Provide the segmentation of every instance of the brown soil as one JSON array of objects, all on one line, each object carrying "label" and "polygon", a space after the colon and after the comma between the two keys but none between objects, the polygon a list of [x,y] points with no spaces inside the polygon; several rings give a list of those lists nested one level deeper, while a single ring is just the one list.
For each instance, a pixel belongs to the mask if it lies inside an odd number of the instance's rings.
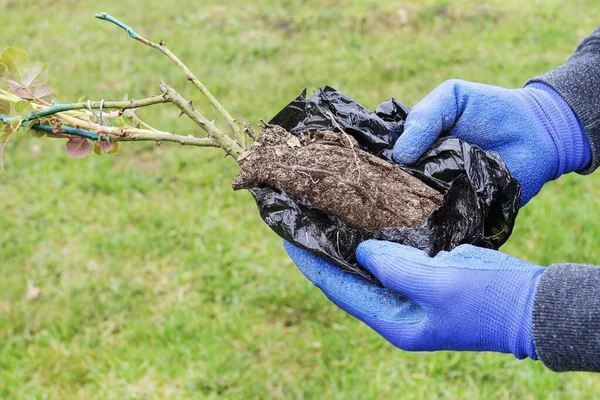
[{"label": "brown soil", "polygon": [[310,137],[298,138],[278,126],[270,125],[263,130],[256,143],[238,159],[240,174],[233,180],[233,188],[237,190],[263,184],[273,189],[284,191],[297,197],[307,199],[317,206],[330,212],[352,227],[370,231],[388,227],[414,227],[422,225],[441,204],[443,195],[404,171],[397,166],[359,149],[356,140],[342,132],[322,131]]}]

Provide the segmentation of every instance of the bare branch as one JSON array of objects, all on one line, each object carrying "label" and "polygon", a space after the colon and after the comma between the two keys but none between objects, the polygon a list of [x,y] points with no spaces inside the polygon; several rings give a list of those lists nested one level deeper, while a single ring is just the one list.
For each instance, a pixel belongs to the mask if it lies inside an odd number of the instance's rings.
[{"label": "bare branch", "polygon": [[186,136],[174,134],[155,132],[138,132],[140,133],[135,133],[130,136],[116,138],[115,141],[151,141],[160,142],[165,141],[178,143],[182,145],[187,145],[203,147],[208,147],[219,148],[220,146],[213,138],[198,138],[191,135]]},{"label": "bare branch", "polygon": [[241,146],[243,143],[243,134],[240,127],[233,118],[210,92],[192,72],[177,56],[168,49],[163,41],[157,44],[139,35],[130,27],[119,20],[104,12],[95,14],[96,18],[108,21],[126,30],[130,37],[148,46],[161,52],[175,63],[185,74],[186,78],[196,86],[208,99],[213,106],[227,122],[234,134],[235,141]]},{"label": "bare branch", "polygon": [[109,137],[111,141],[140,141],[173,142],[185,145],[204,147],[212,147],[216,148],[220,147],[218,143],[210,138],[198,138],[191,135],[186,136],[182,135],[173,134],[165,132],[158,132],[135,129],[129,130],[122,130],[119,135],[115,135],[114,132],[100,132],[96,133],[78,128],[74,128],[66,126],[61,126],[58,130],[50,125],[42,124],[36,124],[31,127],[31,129],[49,133],[51,138],[55,135],[55,137],[64,137],[63,135],[77,136],[86,138],[93,141],[101,140],[101,136],[105,135]]},{"label": "bare branch", "polygon": [[213,122],[209,121],[198,111],[192,106],[191,102],[187,101],[172,88],[164,82],[161,82],[160,87],[170,101],[174,104],[184,113],[197,124],[206,131],[208,135],[216,141],[227,153],[237,159],[242,154],[244,150],[239,144],[221,131],[216,126]]}]

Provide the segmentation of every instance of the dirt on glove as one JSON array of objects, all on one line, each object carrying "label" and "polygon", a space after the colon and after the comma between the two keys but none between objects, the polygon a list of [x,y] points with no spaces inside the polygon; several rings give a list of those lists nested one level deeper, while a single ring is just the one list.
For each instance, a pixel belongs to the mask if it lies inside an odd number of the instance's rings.
[{"label": "dirt on glove", "polygon": [[441,204],[443,197],[439,192],[404,171],[398,166],[360,149],[355,139],[343,132],[323,131],[298,137],[275,125],[267,125],[252,147],[238,158],[240,173],[233,181],[234,190],[245,189],[262,184],[274,190],[283,191],[291,195],[308,200],[320,208],[336,216],[351,227],[369,231],[390,227],[410,228],[422,225]]}]

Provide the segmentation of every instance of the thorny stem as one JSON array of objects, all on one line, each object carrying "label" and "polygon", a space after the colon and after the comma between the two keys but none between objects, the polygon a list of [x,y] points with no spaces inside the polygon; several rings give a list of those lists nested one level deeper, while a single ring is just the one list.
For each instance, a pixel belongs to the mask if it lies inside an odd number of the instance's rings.
[{"label": "thorny stem", "polygon": [[178,143],[182,145],[189,145],[203,147],[210,147],[219,148],[220,146],[216,141],[211,138],[198,138],[191,135],[187,136],[158,132],[144,133],[146,132],[140,132],[138,133],[133,133],[132,135],[114,139],[117,141],[151,141],[160,142],[165,141]]},{"label": "thorny stem", "polygon": [[187,79],[191,82],[205,95],[216,110],[224,117],[234,134],[235,141],[240,145],[243,143],[243,134],[240,127],[233,118],[210,92],[191,71],[177,56],[168,49],[163,41],[157,44],[139,35],[130,27],[119,20],[104,12],[95,14],[96,18],[108,21],[126,30],[130,37],[144,44],[161,52],[175,63],[185,74]]},{"label": "thorny stem", "polygon": [[[178,143],[184,145],[189,145],[203,147],[220,147],[212,138],[198,138],[191,135],[187,136],[180,135],[162,132],[150,132],[139,130],[124,130],[120,136],[103,132],[104,134],[108,134],[112,141],[151,141],[160,142],[165,141]],[[68,135],[84,137],[95,141],[100,140],[101,136],[93,132],[66,126],[62,126],[59,133]],[[51,125],[41,124],[36,124],[31,127],[32,129],[49,133],[55,133],[55,129]]]},{"label": "thorny stem", "polygon": [[[61,126],[59,132],[67,135],[83,137],[94,141],[101,140],[101,135],[106,135],[113,141],[140,141],[173,142],[188,145],[204,147],[221,147],[213,138],[198,138],[191,135],[178,135],[157,130],[145,124],[148,129],[110,127],[99,124],[92,121],[78,118],[64,113],[69,111],[93,109],[99,109],[101,106],[106,109],[118,109],[122,110],[143,107],[171,101],[165,92],[163,94],[137,100],[119,101],[96,101],[62,104],[55,104],[47,108],[31,102],[34,109],[40,109],[26,117],[18,116],[11,117],[4,115],[0,115],[0,122],[7,124],[15,120],[21,120],[21,124],[57,114],[59,119],[77,127]],[[48,133],[56,133],[56,128],[50,125],[37,123],[29,128]],[[6,100],[13,102],[21,99],[7,93]]]},{"label": "thorny stem", "polygon": [[236,159],[243,153],[244,149],[235,141],[218,129],[214,123],[208,120],[198,111],[193,107],[191,101],[187,101],[172,88],[164,82],[161,81],[160,88],[166,96],[170,102],[174,104],[184,113],[204,130],[222,148],[230,155]]},{"label": "thorny stem", "polygon": [[97,109],[101,107],[109,109],[121,109],[121,110],[141,107],[168,102],[168,100],[164,94],[149,97],[144,99],[125,101],[102,101],[60,104],[53,104],[52,106],[33,113],[23,119],[21,116],[11,117],[0,115],[0,121],[4,123],[9,123],[14,120],[21,119],[23,123],[46,117],[55,114],[68,111],[92,108]]},{"label": "thorny stem", "polygon": [[[113,23],[126,30],[131,37],[163,53],[185,72],[186,76],[209,100],[216,109],[227,121],[235,135],[235,139],[228,136],[215,125],[214,121],[210,121],[172,88],[164,83],[160,83],[161,94],[137,100],[115,101],[91,101],[61,104],[52,104],[29,101],[33,111],[30,115],[14,116],[0,115],[0,122],[7,124],[18,120],[21,126],[30,125],[29,129],[45,132],[51,137],[65,137],[74,136],[83,137],[93,141],[97,141],[105,139],[113,141],[139,141],[172,142],[188,145],[206,147],[220,147],[236,159],[244,152],[244,138],[241,128],[231,116],[194,75],[162,42],[158,45],[140,36],[131,28],[106,13],[98,13],[96,17]],[[209,138],[199,138],[192,135],[185,136],[157,130],[141,121],[139,121],[146,129],[127,126],[105,126],[100,116],[91,110],[96,109],[116,109],[123,110],[144,107],[167,102],[173,103],[185,114],[208,134]],[[19,96],[0,88],[0,100],[16,104],[22,100]],[[45,118],[55,115],[50,125]],[[96,120],[91,118],[92,113]]]}]

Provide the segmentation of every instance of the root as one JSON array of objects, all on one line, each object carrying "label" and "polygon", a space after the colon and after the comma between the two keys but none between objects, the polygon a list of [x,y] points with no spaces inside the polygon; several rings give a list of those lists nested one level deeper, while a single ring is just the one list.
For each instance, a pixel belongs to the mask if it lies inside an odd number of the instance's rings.
[{"label": "root", "polygon": [[[396,166],[360,149],[352,137],[343,132],[322,131],[310,136],[299,138],[277,126],[266,124],[255,145],[238,159],[240,174],[232,183],[235,190],[261,185],[305,199],[339,218],[350,226],[369,231],[387,227],[414,227],[422,225],[442,201],[442,195]],[[348,164],[348,159],[353,159],[351,168]]]}]

